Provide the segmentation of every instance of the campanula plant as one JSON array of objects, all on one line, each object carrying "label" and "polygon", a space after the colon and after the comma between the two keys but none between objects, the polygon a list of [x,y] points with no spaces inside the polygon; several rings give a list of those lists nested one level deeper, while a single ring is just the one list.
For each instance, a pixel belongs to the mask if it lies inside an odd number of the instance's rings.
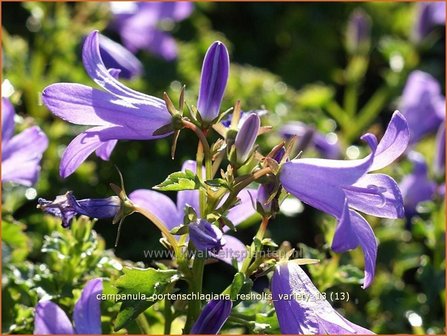
[{"label": "campanula plant", "polygon": [[[65,334],[137,333],[146,334],[368,334],[399,330],[420,334],[439,332],[436,320],[445,271],[442,208],[445,149],[445,94],[433,67],[423,63],[423,55],[435,40],[434,26],[440,24],[436,5],[396,5],[402,18],[412,10],[415,17],[388,28],[388,20],[377,24],[377,17],[399,17],[391,10],[386,16],[382,4],[370,8],[361,4],[350,13],[343,10],[343,28],[335,30],[343,39],[335,52],[345,51],[347,60],[330,61],[323,49],[325,43],[316,25],[302,38],[289,28],[302,14],[280,10],[285,19],[271,27],[278,4],[260,4],[259,13],[248,5],[194,4],[188,2],[115,3],[43,6],[28,3],[30,18],[25,27],[48,41],[48,50],[33,53],[29,80],[22,68],[16,72],[25,78],[16,92],[4,82],[5,93],[23,105],[35,121],[42,121],[50,142],[36,125],[14,136],[14,112],[7,98],[2,100],[2,177],[4,193],[22,192],[29,203],[2,218],[4,285],[1,292],[6,314],[4,333]],[[43,150],[48,146],[48,159],[60,168],[41,172],[45,179],[34,189],[14,188],[15,183],[29,187],[36,184]],[[10,74],[11,63],[23,59],[9,53],[21,43],[5,34],[6,65]],[[74,21],[72,47],[51,48],[67,37],[71,13]],[[263,14],[268,13],[256,27],[241,31],[241,22]],[[306,85],[307,77],[322,60],[329,65],[315,74],[319,83]],[[78,59],[81,68],[73,74],[64,68]],[[233,33],[214,32],[212,27],[228,27],[230,20]],[[120,183],[113,181],[111,165],[116,164]],[[378,35],[385,29],[398,32],[399,37]],[[34,211],[26,221],[14,220],[26,211]],[[322,83],[321,72],[329,77],[334,87]],[[311,51],[312,39],[314,32],[319,47]],[[63,28],[57,38],[50,34],[56,27]],[[245,33],[261,32],[247,42]],[[62,134],[72,141],[57,145]],[[53,7],[55,16],[38,10]],[[324,9],[320,18],[333,22]],[[270,35],[275,34],[275,47],[271,50]],[[309,49],[314,59],[303,61]],[[239,20],[231,20],[236,6]],[[269,72],[273,64],[281,76]],[[223,18],[215,9],[226,10]],[[326,40],[336,40],[326,31]]]}]

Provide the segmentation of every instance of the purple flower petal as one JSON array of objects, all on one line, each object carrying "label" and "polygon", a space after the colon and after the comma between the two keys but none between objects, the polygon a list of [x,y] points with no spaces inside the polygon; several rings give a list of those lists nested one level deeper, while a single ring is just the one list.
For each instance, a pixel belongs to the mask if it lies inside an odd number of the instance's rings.
[{"label": "purple flower petal", "polygon": [[176,206],[172,200],[167,196],[161,193],[155,191],[142,189],[138,189],[129,194],[129,199],[137,205],[140,206],[150,212],[158,218],[168,229],[172,229],[179,225],[183,222],[183,215],[179,216]]},{"label": "purple flower petal", "polygon": [[407,148],[410,138],[409,128],[405,118],[399,111],[395,111],[389,123],[384,135],[378,144],[376,152],[374,156],[374,160],[369,170],[372,171],[384,168],[398,158]]},{"label": "purple flower petal", "polygon": [[225,241],[225,246],[223,246],[221,250],[216,253],[210,253],[213,257],[222,261],[230,265],[234,265],[232,264],[234,258],[240,268],[241,265],[248,253],[247,248],[240,240],[232,236],[223,234],[223,238]]},{"label": "purple flower petal", "polygon": [[105,65],[108,69],[112,68],[121,70],[120,74],[123,78],[128,79],[141,75],[143,71],[143,66],[139,60],[129,51],[125,48],[119,44],[108,38],[103,35],[99,35],[99,44],[101,56],[103,61]]},{"label": "purple flower petal", "polygon": [[38,126],[34,126],[23,131],[15,136],[2,146],[2,181],[7,182],[5,181],[15,182],[27,186],[33,185],[37,181],[40,170],[40,162],[43,153],[46,149],[48,145],[48,139]]},{"label": "purple flower petal", "polygon": [[350,211],[348,207],[347,201],[345,198],[343,209],[342,216],[338,219],[336,228],[334,234],[331,247],[334,252],[340,253],[356,248],[359,244],[359,243],[351,218]]},{"label": "purple flower petal", "polygon": [[228,52],[224,44],[219,41],[215,41],[209,48],[205,56],[202,67],[200,84],[200,88],[197,105],[198,110],[202,119],[207,122],[210,122],[216,118],[219,114],[220,108],[227,82],[229,73],[229,57]]},{"label": "purple flower petal", "polygon": [[112,152],[116,145],[118,141],[116,140],[111,140],[104,142],[95,152],[97,156],[101,158],[102,160],[107,161],[109,160]]},{"label": "purple flower petal", "polygon": [[279,263],[276,268],[272,278],[271,287],[272,294],[278,320],[282,334],[372,334],[372,332],[347,320],[337,312],[321,294],[311,281],[304,271],[294,261],[290,261],[286,263]]},{"label": "purple flower petal", "polygon": [[137,102],[142,105],[146,105],[157,110],[162,110],[166,114],[168,114],[163,100],[139,92],[129,88],[118,81],[110,74],[102,60],[99,47],[99,35],[98,31],[94,31],[85,38],[82,57],[84,66],[89,76],[100,86],[111,93],[121,98],[125,98],[130,102]]},{"label": "purple flower petal", "polygon": [[237,161],[241,164],[245,163],[249,157],[252,152],[259,130],[261,124],[259,116],[255,113],[251,113],[248,117],[243,123],[238,132],[235,140],[235,144],[237,159]]},{"label": "purple flower petal", "polygon": [[81,84],[57,83],[49,86],[45,88],[42,94],[42,98],[44,103],[54,114],[62,119],[75,124],[98,126],[121,126],[129,131],[125,135],[121,135],[121,138],[128,139],[149,139],[160,138],[152,135],[155,130],[169,123],[171,119],[169,114],[165,109],[165,105],[156,105],[149,107],[145,102],[131,99],[120,98],[110,94]]},{"label": "purple flower petal", "polygon": [[100,311],[101,301],[96,297],[102,293],[103,289],[102,278],[97,278],[89,281],[84,288],[81,295],[74,308],[73,317],[75,329],[77,334],[102,334],[101,323],[101,309]]},{"label": "purple flower petal", "polygon": [[34,330],[33,334],[49,335],[54,334],[75,334],[71,323],[64,311],[56,304],[50,301],[40,301],[37,305],[35,310],[34,325]]},{"label": "purple flower petal", "polygon": [[424,38],[430,33],[435,25],[445,25],[446,16],[445,15],[446,8],[445,6],[445,2],[441,1],[437,2],[422,2],[417,4],[418,7],[416,20],[413,28],[412,37],[416,42],[420,42]]},{"label": "purple flower petal", "polygon": [[5,146],[8,140],[12,137],[14,133],[15,125],[14,119],[15,113],[14,108],[10,101],[6,98],[2,98],[2,109],[1,107],[2,114],[1,112],[2,118],[2,146]]},{"label": "purple flower petal", "polygon": [[359,179],[356,183],[349,187],[344,188],[350,207],[370,215],[385,218],[402,218],[404,215],[403,201],[401,193],[397,184],[392,178],[387,175],[381,174],[367,174]]},{"label": "purple flower petal", "polygon": [[374,157],[374,152],[362,160],[343,160],[309,159],[299,159],[284,163],[280,173],[280,180],[284,188],[289,192],[302,201],[314,207],[330,214],[338,218],[342,216],[343,212],[345,195],[341,187],[351,185],[367,172],[371,164]]},{"label": "purple flower petal", "polygon": [[108,128],[102,127],[95,127],[84,132],[75,137],[66,148],[62,156],[60,164],[59,172],[61,177],[65,178],[72,174],[87,158],[89,155],[102,146],[105,142],[100,139],[100,132]]},{"label": "purple flower petal", "polygon": [[220,330],[230,315],[232,308],[232,300],[211,300],[206,304],[201,313],[199,317],[192,327],[191,334],[217,334]]},{"label": "purple flower petal", "polygon": [[93,218],[112,218],[116,216],[121,207],[121,202],[118,196],[111,196],[107,198],[95,199],[86,199],[76,200],[76,199],[71,192],[67,192],[66,196],[69,204],[76,212],[78,214],[84,215]]}]

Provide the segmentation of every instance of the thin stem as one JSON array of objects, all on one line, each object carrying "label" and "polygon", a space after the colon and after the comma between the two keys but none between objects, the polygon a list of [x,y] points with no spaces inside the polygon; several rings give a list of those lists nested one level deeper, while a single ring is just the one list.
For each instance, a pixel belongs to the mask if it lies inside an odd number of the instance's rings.
[{"label": "thin stem", "polygon": [[138,206],[135,206],[135,212],[137,212],[141,214],[155,224],[158,229],[162,232],[170,244],[173,248],[176,256],[177,258],[181,258],[181,255],[178,243],[176,239],[174,237],[169,231],[167,227],[154,215],[150,212],[145,209]]},{"label": "thin stem", "polygon": [[151,334],[151,332],[149,324],[143,312],[137,316],[136,320],[135,320],[142,333],[147,335]]},{"label": "thin stem", "polygon": [[[250,247],[250,249],[249,253],[245,259],[244,260],[241,268],[241,272],[245,273],[248,277],[249,276],[248,271],[252,257],[256,251],[256,246],[254,241],[253,241]],[[262,240],[266,231],[270,218],[271,217],[263,217],[260,225],[256,234],[255,238],[259,240]]]},{"label": "thin stem", "polygon": [[171,303],[169,300],[165,300],[164,303],[164,315],[165,321],[164,330],[164,334],[166,335],[170,334],[171,330],[172,316]]},{"label": "thin stem", "polygon": [[209,144],[205,135],[199,127],[195,125],[191,122],[184,119],[182,121],[184,127],[189,129],[193,131],[198,137],[203,146],[204,153],[210,153],[210,148]]},{"label": "thin stem", "polygon": [[344,96],[344,108],[347,114],[351,117],[355,115],[356,114],[358,99],[358,87],[357,83],[348,83],[345,89]]}]

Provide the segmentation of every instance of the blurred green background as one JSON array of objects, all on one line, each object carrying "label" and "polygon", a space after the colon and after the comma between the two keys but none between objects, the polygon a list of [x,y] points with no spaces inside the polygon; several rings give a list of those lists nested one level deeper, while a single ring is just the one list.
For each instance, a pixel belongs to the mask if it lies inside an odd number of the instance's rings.
[{"label": "blurred green background", "polygon": [[[445,93],[445,34],[441,26],[423,47],[408,42],[417,11],[414,3],[224,3],[196,3],[193,15],[174,25],[171,32],[177,41],[179,52],[176,61],[166,62],[144,51],[136,53],[145,67],[142,78],[125,83],[139,91],[160,97],[165,90],[172,97],[178,97],[181,85],[185,83],[187,103],[196,104],[201,63],[207,48],[216,39],[222,40],[230,50],[231,73],[222,108],[227,110],[240,98],[243,110],[264,109],[269,111],[262,123],[277,128],[289,121],[295,120],[313,124],[320,132],[336,132],[343,150],[352,145],[360,145],[359,136],[369,130],[381,134],[396,106],[408,73],[415,69],[427,71],[439,80]],[[111,195],[109,183],[119,181],[113,162],[123,172],[127,192],[144,187],[148,189],[164,180],[168,173],[179,170],[184,159],[194,159],[196,140],[193,134],[181,132],[175,160],[169,159],[170,139],[155,141],[120,141],[108,163],[92,156],[69,178],[62,180],[58,174],[60,154],[80,128],[53,117],[40,100],[40,93],[45,86],[58,82],[74,82],[95,86],[84,71],[80,55],[83,37],[94,28],[119,42],[119,36],[107,28],[111,15],[107,3],[76,3],[2,2],[3,83],[7,79],[15,89],[10,98],[23,120],[17,129],[37,123],[50,138],[50,146],[43,156],[41,178],[35,188],[37,196],[51,199],[71,189],[78,198],[99,198]],[[321,264],[307,268],[319,290],[350,292],[351,301],[333,303],[346,318],[378,333],[443,333],[445,322],[445,226],[443,201],[435,200],[424,205],[411,230],[405,229],[405,221],[368,218],[380,242],[375,281],[366,291],[359,286],[363,268],[363,256],[359,249],[338,256],[329,249],[335,223],[333,219],[307,206],[293,215],[279,214],[270,225],[268,233],[278,244],[286,240],[305,255],[322,259]],[[57,296],[59,304],[69,309],[73,299],[72,289],[81,289],[86,279],[92,276],[118,277],[121,263],[149,266],[154,262],[144,257],[143,250],[161,248],[159,231],[136,214],[125,220],[118,248],[114,248],[116,229],[109,220],[99,220],[93,225],[98,237],[87,229],[71,233],[62,229],[56,219],[45,216],[36,209],[36,197],[25,188],[4,184],[3,189],[3,275],[2,332],[32,333],[32,308],[44,291]],[[342,125],[328,106],[333,102],[342,103],[349,72],[347,68],[350,58],[345,47],[345,34],[348,17],[359,6],[372,18],[371,46],[358,95],[358,106],[362,108],[381,88],[385,93],[365,124],[351,120]],[[231,281],[235,271],[228,265],[216,263],[206,267],[204,288],[208,292],[223,290]],[[257,218],[252,218],[236,234],[244,243],[249,243],[257,228]],[[409,163],[404,160],[386,171],[398,181],[411,170]],[[264,154],[281,139],[274,131],[261,137],[260,150]],[[434,136],[417,145],[431,163],[434,153]],[[104,332],[111,332],[106,322],[116,314],[116,307],[109,303],[104,310]],[[147,312],[156,333],[160,317],[156,306],[153,312]],[[68,258],[74,260],[65,270],[79,269],[70,277],[61,275],[65,266],[59,266]],[[398,54],[404,65],[397,70],[391,67],[391,58]],[[254,285],[259,291],[268,286],[267,277],[260,277]],[[91,260],[79,261],[88,247],[92,255]],[[422,318],[422,323],[413,323],[416,315]],[[74,241],[77,236],[83,243],[78,246]],[[360,146],[361,155],[368,152]],[[236,332],[250,331],[242,328]]]}]

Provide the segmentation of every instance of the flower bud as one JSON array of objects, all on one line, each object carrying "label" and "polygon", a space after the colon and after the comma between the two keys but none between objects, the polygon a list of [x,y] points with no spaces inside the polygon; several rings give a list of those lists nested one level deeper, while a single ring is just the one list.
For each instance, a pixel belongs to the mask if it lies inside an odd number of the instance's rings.
[{"label": "flower bud", "polygon": [[207,123],[211,122],[218,117],[220,108],[227,82],[229,73],[229,57],[228,52],[224,44],[219,41],[215,41],[209,48],[205,56],[203,63],[201,74],[200,89],[198,99],[197,106],[201,119]]},{"label": "flower bud", "polygon": [[205,306],[202,311],[199,317],[193,326],[192,325],[191,334],[217,334],[220,330],[228,318],[231,312],[232,308],[232,300],[211,300]]},{"label": "flower bud", "polygon": [[189,227],[190,238],[197,250],[205,252],[209,252],[216,253],[225,245],[225,241],[222,236],[224,235],[221,230],[215,226],[203,219],[198,219],[197,221],[190,224]]},{"label": "flower bud", "polygon": [[101,199],[87,199],[77,200],[70,190],[64,195],[58,195],[54,201],[49,201],[42,198],[38,198],[38,207],[42,209],[46,213],[53,215],[62,219],[62,226],[66,228],[70,226],[72,218],[77,214],[95,218],[114,218],[119,211],[121,206],[121,202],[118,196],[113,196]]},{"label": "flower bud", "polygon": [[238,132],[235,141],[236,159],[239,164],[244,164],[250,156],[253,151],[253,147],[255,143],[260,127],[260,117],[255,113],[251,113],[243,123]]},{"label": "flower bud", "polygon": [[368,15],[364,11],[360,9],[356,9],[351,15],[349,19],[347,28],[346,37],[346,46],[349,53],[354,54],[364,54],[368,53],[370,46],[370,39],[371,21]]}]

